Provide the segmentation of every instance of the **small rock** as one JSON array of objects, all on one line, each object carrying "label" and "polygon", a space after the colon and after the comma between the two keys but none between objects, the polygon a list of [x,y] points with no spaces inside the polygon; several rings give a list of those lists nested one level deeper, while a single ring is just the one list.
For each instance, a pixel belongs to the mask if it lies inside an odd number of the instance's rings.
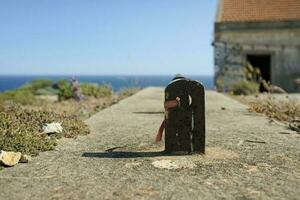
[{"label": "small rock", "polygon": [[19,162],[22,163],[27,163],[31,161],[32,160],[31,156],[22,154],[20,159]]},{"label": "small rock", "polygon": [[226,110],[226,108],[225,107],[221,107],[221,110]]},{"label": "small rock", "polygon": [[21,158],[21,153],[19,152],[7,152],[2,150],[0,154],[0,161],[3,165],[8,166],[13,166],[17,164]]},{"label": "small rock", "polygon": [[156,161],[152,162],[152,165],[157,168],[166,169],[191,169],[196,167],[196,164],[194,162],[187,160],[158,160],[160,161]]},{"label": "small rock", "polygon": [[45,134],[52,133],[62,133],[63,129],[60,123],[49,123],[45,125],[44,125],[42,129],[43,129],[43,133]]}]

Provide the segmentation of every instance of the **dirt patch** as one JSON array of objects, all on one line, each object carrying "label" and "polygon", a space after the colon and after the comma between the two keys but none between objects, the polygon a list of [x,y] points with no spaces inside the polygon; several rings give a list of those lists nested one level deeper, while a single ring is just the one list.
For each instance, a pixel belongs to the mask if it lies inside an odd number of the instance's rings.
[{"label": "dirt patch", "polygon": [[208,147],[206,150],[206,154],[204,155],[199,155],[197,154],[185,156],[181,155],[182,156],[164,156],[153,159],[156,160],[152,162],[152,165],[157,168],[166,169],[192,169],[197,167],[197,164],[210,164],[214,162],[214,161],[235,159],[239,158],[239,155],[231,151],[223,149],[216,147]]},{"label": "dirt patch", "polygon": [[185,158],[181,159],[173,160],[160,160],[152,162],[152,165],[157,168],[166,169],[192,169],[196,167],[197,165],[193,162]]}]

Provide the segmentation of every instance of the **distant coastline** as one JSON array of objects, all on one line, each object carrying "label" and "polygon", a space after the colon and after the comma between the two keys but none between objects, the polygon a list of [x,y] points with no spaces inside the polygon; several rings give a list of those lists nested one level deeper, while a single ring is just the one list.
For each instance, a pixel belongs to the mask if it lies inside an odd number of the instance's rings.
[{"label": "distant coastline", "polygon": [[[65,80],[70,80],[73,76],[80,81],[78,82],[85,82],[103,84],[107,84],[111,85],[114,91],[118,91],[123,88],[137,87],[142,88],[153,86],[166,86],[174,76],[170,75],[111,75],[81,75],[77,76],[67,75],[0,75],[0,92],[15,89],[33,80],[40,79],[47,79],[51,80],[56,81],[64,79]],[[186,76],[196,80],[202,82],[207,89],[214,89],[213,80],[213,76],[199,75],[194,76]]]}]

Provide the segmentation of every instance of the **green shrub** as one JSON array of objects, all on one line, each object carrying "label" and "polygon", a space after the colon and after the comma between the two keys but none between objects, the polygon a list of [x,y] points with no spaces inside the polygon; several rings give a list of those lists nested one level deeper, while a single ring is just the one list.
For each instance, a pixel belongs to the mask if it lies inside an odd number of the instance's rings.
[{"label": "green shrub", "polygon": [[32,92],[26,90],[22,90],[18,89],[19,90],[14,90],[1,93],[0,94],[0,103],[8,102],[12,102],[24,105],[31,105],[36,104],[38,100],[37,99],[33,94]]},{"label": "green shrub", "polygon": [[45,88],[49,88],[52,87],[52,83],[53,84],[51,80],[35,80],[31,82],[26,84],[15,90],[11,90],[6,92],[0,93],[0,102],[12,102],[24,105],[32,105],[37,103],[39,101],[38,100],[35,96],[39,90],[41,90]]},{"label": "green shrub", "polygon": [[[0,105],[0,149],[8,151],[18,151],[23,153],[36,155],[41,151],[53,150],[57,143],[56,138],[65,137],[75,137],[78,135],[85,135],[89,133],[89,129],[84,123],[84,122],[75,117],[70,116],[63,114],[59,114],[52,112],[48,111],[34,110],[28,110],[18,106],[14,106],[6,107]],[[51,123],[54,122],[61,122],[63,129],[63,133],[58,134],[54,134],[49,137],[47,135],[41,134],[42,130],[42,125],[46,123]]]},{"label": "green shrub", "polygon": [[71,84],[64,80],[62,80],[57,83],[57,84],[59,92],[58,93],[59,101],[60,101],[72,98],[73,97],[72,92]]},{"label": "green shrub", "polygon": [[59,90],[55,89],[52,87],[46,87],[44,88],[39,89],[34,93],[37,95],[57,95],[59,94]]},{"label": "green shrub", "polygon": [[49,87],[52,87],[53,86],[53,82],[50,80],[44,80],[40,79],[42,80],[34,80],[29,83],[28,83],[24,85],[19,88],[20,90],[24,90],[32,92],[34,94],[35,94],[37,90]]},{"label": "green shrub", "polygon": [[112,87],[108,85],[101,85],[88,83],[84,83],[80,85],[83,95],[88,96],[92,96],[97,98],[102,97],[107,97],[112,95],[113,91],[112,92]]},{"label": "green shrub", "polygon": [[258,93],[259,89],[259,84],[254,82],[243,80],[244,81],[240,81],[233,84],[229,87],[229,91],[233,93],[235,95],[248,95]]}]

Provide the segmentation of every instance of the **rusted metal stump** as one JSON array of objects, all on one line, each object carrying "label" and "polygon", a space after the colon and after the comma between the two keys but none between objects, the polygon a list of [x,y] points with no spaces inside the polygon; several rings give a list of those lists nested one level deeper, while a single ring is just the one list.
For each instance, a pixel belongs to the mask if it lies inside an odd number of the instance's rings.
[{"label": "rusted metal stump", "polygon": [[168,153],[178,152],[197,153],[205,153],[205,91],[203,85],[196,81],[187,79],[183,77],[175,77],[171,83],[165,88],[165,108],[166,112],[164,125],[165,127],[165,152]]}]

